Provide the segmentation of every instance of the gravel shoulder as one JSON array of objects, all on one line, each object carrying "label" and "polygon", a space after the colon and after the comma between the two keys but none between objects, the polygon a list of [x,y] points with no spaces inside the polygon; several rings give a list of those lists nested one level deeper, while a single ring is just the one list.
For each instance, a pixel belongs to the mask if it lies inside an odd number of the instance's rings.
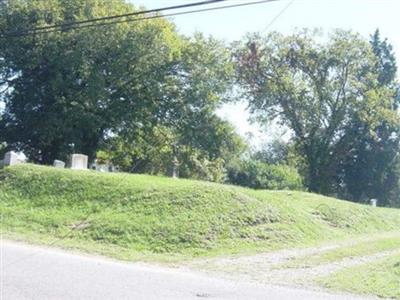
[{"label": "gravel shoulder", "polygon": [[[284,286],[311,289],[317,291],[327,291],[319,283],[319,279],[348,268],[363,265],[367,265],[383,258],[391,257],[400,253],[399,233],[390,233],[386,235],[374,236],[357,240],[348,241],[343,243],[303,249],[286,250],[247,256],[215,258],[200,260],[190,263],[191,268],[232,279],[240,278],[254,282]],[[335,260],[322,261],[314,265],[306,263],[316,257],[338,252],[343,253],[350,252],[353,256],[341,257]],[[367,243],[376,243],[376,249],[372,248],[368,255],[358,255],[349,251]],[[389,250],[383,251],[379,242],[385,243],[392,238],[394,242]],[[304,260],[304,265],[299,264],[290,267],[290,262]]]}]

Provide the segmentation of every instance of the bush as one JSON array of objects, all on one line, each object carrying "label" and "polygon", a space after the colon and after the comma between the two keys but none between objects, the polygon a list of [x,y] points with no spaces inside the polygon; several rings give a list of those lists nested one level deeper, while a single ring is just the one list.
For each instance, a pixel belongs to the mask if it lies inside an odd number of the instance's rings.
[{"label": "bush", "polygon": [[302,179],[301,177],[295,168],[285,165],[272,165],[256,160],[245,160],[228,167],[228,182],[234,184],[259,189],[282,190],[282,189],[297,190],[303,190],[303,185]]}]

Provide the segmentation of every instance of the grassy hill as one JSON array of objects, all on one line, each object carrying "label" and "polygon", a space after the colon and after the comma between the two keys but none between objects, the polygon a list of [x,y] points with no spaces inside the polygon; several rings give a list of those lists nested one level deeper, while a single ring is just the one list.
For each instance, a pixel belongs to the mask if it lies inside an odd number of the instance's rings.
[{"label": "grassy hill", "polygon": [[303,192],[279,191],[258,191],[237,187],[197,181],[172,179],[152,176],[66,170],[26,164],[0,170],[0,211],[2,218],[1,229],[5,237],[49,244],[55,242],[60,246],[71,247],[124,259],[177,259],[233,253],[243,253],[292,247],[303,247],[329,241],[350,238],[365,234],[400,230],[400,211],[395,209],[375,208]]}]

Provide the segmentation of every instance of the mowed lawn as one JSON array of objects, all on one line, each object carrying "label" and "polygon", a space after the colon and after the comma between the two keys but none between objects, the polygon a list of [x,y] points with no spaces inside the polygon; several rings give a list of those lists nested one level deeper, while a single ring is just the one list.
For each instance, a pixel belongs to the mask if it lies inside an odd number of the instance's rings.
[{"label": "mowed lawn", "polygon": [[375,208],[304,192],[284,191],[259,191],[226,185],[197,181],[152,176],[68,170],[26,164],[0,170],[0,210],[2,218],[1,229],[4,235],[11,239],[20,239],[78,249],[128,260],[178,260],[237,253],[244,254],[280,249],[317,245],[329,241],[348,239],[366,234],[400,230],[400,211],[395,209]]}]

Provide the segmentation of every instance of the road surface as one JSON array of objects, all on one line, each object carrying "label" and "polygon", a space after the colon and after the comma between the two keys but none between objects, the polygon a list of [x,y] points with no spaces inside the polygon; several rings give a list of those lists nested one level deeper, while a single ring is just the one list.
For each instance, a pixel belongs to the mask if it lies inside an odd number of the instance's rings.
[{"label": "road surface", "polygon": [[227,280],[188,270],[166,268],[135,263],[127,263],[115,261],[104,258],[72,254],[64,251],[33,246],[7,241],[1,241],[1,261],[0,288],[1,300],[21,300],[30,299],[47,300],[82,299],[86,300],[95,299],[119,300],[128,299],[233,299],[266,299],[273,300],[298,299],[319,300],[342,299],[362,299],[348,295],[336,295],[319,292],[273,286],[262,285],[245,282]]}]

